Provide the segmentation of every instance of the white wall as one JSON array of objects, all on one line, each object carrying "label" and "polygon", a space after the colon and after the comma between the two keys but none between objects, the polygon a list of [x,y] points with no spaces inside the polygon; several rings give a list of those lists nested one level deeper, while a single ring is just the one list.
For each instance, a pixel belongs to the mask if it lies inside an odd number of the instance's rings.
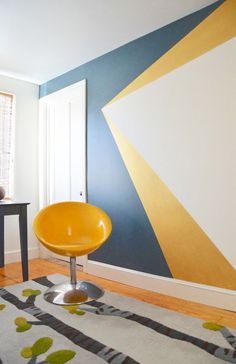
[{"label": "white wall", "polygon": [[[38,244],[32,230],[32,220],[38,209],[38,97],[39,87],[34,84],[0,75],[0,91],[8,92],[14,94],[16,98],[15,142],[14,171],[14,199],[18,201],[29,202],[28,211],[28,231],[29,257],[33,258],[38,256]],[[19,237],[18,216],[7,216],[5,219],[5,262],[20,261],[20,246]]]}]

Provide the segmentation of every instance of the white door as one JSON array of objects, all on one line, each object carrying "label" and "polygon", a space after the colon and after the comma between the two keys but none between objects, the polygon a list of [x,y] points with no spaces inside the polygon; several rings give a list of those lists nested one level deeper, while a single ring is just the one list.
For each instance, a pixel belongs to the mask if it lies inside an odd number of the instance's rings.
[{"label": "white door", "polygon": [[[40,179],[39,184],[40,204],[40,208],[52,203],[60,201],[77,201],[86,202],[86,79],[77,83],[44,97],[40,99],[39,144]],[[76,261],[81,265],[86,266],[87,257],[81,257]]]}]

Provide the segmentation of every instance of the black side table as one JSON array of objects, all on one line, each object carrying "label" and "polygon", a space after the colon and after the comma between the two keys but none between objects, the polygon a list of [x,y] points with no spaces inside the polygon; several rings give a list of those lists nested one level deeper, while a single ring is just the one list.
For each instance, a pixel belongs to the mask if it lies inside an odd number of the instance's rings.
[{"label": "black side table", "polygon": [[4,216],[9,215],[19,215],[19,221],[20,239],[21,253],[22,267],[23,281],[28,280],[28,250],[27,227],[27,207],[28,203],[15,202],[10,200],[0,200],[0,267],[4,267]]}]

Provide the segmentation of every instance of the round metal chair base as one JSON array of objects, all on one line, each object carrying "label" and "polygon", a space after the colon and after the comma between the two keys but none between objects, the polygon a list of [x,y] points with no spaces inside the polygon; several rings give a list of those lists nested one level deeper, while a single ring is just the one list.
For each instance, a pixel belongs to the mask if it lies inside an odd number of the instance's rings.
[{"label": "round metal chair base", "polygon": [[44,298],[47,302],[59,305],[74,305],[81,304],[95,300],[96,300],[103,296],[104,292],[102,288],[90,282],[83,281],[81,282],[77,282],[76,284],[72,284],[68,282],[60,283],[62,284],[55,285],[48,289],[44,294]]}]

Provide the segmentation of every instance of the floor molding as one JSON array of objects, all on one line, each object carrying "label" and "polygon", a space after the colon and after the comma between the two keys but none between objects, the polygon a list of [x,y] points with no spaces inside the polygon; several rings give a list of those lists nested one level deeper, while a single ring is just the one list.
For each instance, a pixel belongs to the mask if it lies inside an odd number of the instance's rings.
[{"label": "floor molding", "polygon": [[87,273],[136,287],[171,296],[220,308],[232,311],[236,311],[236,292],[231,290],[223,289],[215,287],[192,283],[187,282],[175,279],[167,278],[128,269],[114,266],[90,260],[87,261]]},{"label": "floor molding", "polygon": [[[21,251],[19,250],[15,250],[13,251],[9,251],[5,252],[5,264],[18,262],[21,261]],[[28,251],[28,258],[30,259],[34,259],[39,258],[39,248],[37,247],[33,248],[29,248]]]}]

